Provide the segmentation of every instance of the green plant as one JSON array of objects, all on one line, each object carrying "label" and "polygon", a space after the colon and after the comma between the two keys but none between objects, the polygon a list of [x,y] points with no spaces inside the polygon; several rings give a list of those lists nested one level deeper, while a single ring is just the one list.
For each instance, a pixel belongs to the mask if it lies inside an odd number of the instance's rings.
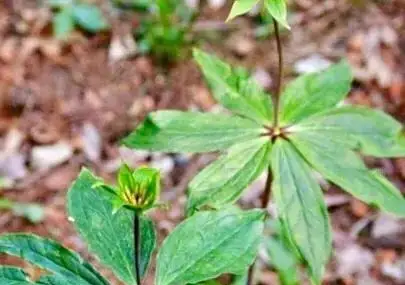
[{"label": "green plant", "polygon": [[181,57],[183,48],[189,43],[189,34],[194,18],[194,11],[187,7],[182,1],[170,0],[154,0],[149,3],[150,15],[147,15],[142,22],[140,27],[136,32],[136,37],[139,43],[140,51],[144,53],[150,53],[157,57],[160,61],[170,61],[175,60]]},{"label": "green plant", "polygon": [[56,11],[53,17],[53,31],[56,38],[61,39],[66,39],[74,29],[77,26],[91,33],[96,33],[108,29],[109,25],[99,8],[93,4],[88,4],[75,0],[48,0],[48,5]]},{"label": "green plant", "polygon": [[[144,213],[156,204],[159,192],[159,175],[154,169],[142,168],[134,170],[124,165],[117,176],[118,187],[108,185],[85,169],[81,173],[70,189],[68,195],[68,207],[69,217],[82,237],[87,243],[91,252],[96,254],[101,263],[108,267],[126,284],[140,284],[141,277],[145,275],[156,244],[156,236],[153,223]],[[222,211],[205,211],[197,214],[182,223],[167,237],[158,253],[157,271],[155,285],[195,283],[213,278],[224,272],[230,272],[242,275],[255,256],[263,232],[265,212],[261,210],[242,211],[233,207]],[[62,284],[105,285],[110,284],[90,264],[84,261],[81,257],[53,241],[30,235],[17,234],[0,235],[0,252],[19,257],[46,271],[40,278],[34,281],[20,268],[0,266],[0,285],[16,284],[23,285],[35,284],[46,285]]]},{"label": "green plant", "polygon": [[[337,106],[351,90],[352,76],[349,64],[343,61],[319,73],[301,76],[290,83],[282,91],[283,64],[282,49],[279,31],[279,23],[289,29],[286,18],[286,5],[284,0],[265,0],[263,8],[275,19],[274,28],[279,57],[279,79],[274,96],[268,95],[250,78],[245,70],[234,68],[213,56],[195,49],[194,55],[216,100],[235,115],[192,112],[162,111],[151,113],[141,125],[123,141],[127,147],[153,151],[198,153],[228,150],[189,183],[187,212],[191,216],[200,210],[215,209],[220,211],[236,202],[248,185],[267,169],[268,177],[262,201],[262,208],[268,207],[271,189],[281,224],[282,235],[288,247],[306,265],[313,284],[320,284],[324,269],[332,250],[329,218],[320,186],[312,174],[314,170],[364,202],[374,205],[389,213],[405,217],[405,200],[398,189],[378,172],[367,169],[357,153],[379,157],[405,157],[405,137],[402,125],[383,112],[357,106]],[[248,12],[258,0],[237,0],[232,9],[229,19]],[[248,284],[252,282],[250,273]]]},{"label": "green plant", "polygon": [[[306,265],[313,284],[320,284],[323,272],[331,251],[331,237],[329,220],[321,189],[313,175],[314,170],[360,199],[398,216],[405,216],[405,200],[393,184],[376,171],[368,170],[355,151],[379,157],[405,156],[405,138],[402,125],[382,112],[354,106],[336,107],[350,91],[352,78],[349,65],[343,61],[320,73],[301,76],[287,85],[282,94],[282,51],[278,22],[286,26],[286,9],[282,0],[266,0],[264,8],[278,21],[273,21],[279,56],[279,79],[274,97],[266,94],[244,69],[232,67],[214,56],[195,49],[194,55],[217,101],[234,114],[217,114],[193,112],[167,111],[153,112],[123,143],[129,147],[154,151],[199,153],[228,150],[195,177],[189,185],[187,211],[189,217],[177,226],[164,241],[158,251],[155,281],[155,285],[180,285],[184,284],[217,285],[215,278],[226,273],[234,275],[233,285],[252,284],[253,266],[259,246],[265,245],[273,267],[278,270],[283,285],[295,285],[299,283],[296,271],[299,263]],[[118,174],[116,187],[107,184],[84,168],[68,192],[68,212],[71,220],[91,251],[127,285],[140,284],[156,246],[156,235],[153,223],[147,216],[147,211],[158,206],[160,188],[158,171],[148,168],[132,169],[124,164]],[[20,257],[47,272],[33,282],[20,268],[0,267],[0,284],[44,285],[65,284],[103,285],[110,284],[91,265],[72,252],[52,241],[33,236],[12,234],[0,236],[0,252]],[[268,177],[262,200],[262,209],[240,210],[234,205],[248,185],[267,169]],[[259,1],[237,0],[231,14],[231,18],[247,11]],[[270,226],[266,211],[272,191],[279,219]]]}]

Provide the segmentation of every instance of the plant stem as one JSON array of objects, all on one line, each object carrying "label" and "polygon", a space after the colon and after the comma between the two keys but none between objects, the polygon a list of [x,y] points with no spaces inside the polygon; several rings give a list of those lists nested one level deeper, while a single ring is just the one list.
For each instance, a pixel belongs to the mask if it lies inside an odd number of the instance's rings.
[{"label": "plant stem", "polygon": [[274,108],[274,128],[278,128],[279,126],[280,101],[281,94],[283,82],[284,69],[283,66],[283,53],[280,35],[279,26],[278,22],[273,18],[273,20],[275,35],[277,44],[278,62],[278,77],[276,91],[273,102]]},{"label": "plant stem", "polygon": [[[273,131],[279,128],[279,120],[280,104],[280,100],[283,82],[283,75],[284,71],[283,66],[283,53],[280,35],[279,26],[278,22],[273,18],[273,21],[277,45],[278,59],[278,77],[276,89],[276,92],[273,97],[273,104],[274,120]],[[261,208],[266,210],[269,203],[271,194],[271,186],[273,178],[271,167],[269,167],[268,170],[266,182],[265,186],[261,200]],[[253,264],[249,270],[248,276],[247,285],[252,285],[254,272],[254,268],[255,264]]]},{"label": "plant stem", "polygon": [[271,167],[269,167],[268,170],[266,182],[263,194],[261,198],[261,205],[262,209],[267,209],[268,204],[270,200],[271,189],[271,185],[273,178],[272,174]]},{"label": "plant stem", "polygon": [[134,253],[135,269],[135,273],[137,284],[137,285],[141,285],[140,261],[141,251],[141,245],[140,226],[141,228],[140,221],[140,217],[138,213],[134,213],[134,222],[133,226],[134,240]]}]

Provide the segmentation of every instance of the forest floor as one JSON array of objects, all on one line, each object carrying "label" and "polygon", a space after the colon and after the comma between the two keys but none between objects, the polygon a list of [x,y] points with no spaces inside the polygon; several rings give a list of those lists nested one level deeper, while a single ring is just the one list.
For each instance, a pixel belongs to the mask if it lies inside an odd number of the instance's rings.
[{"label": "forest floor", "polygon": [[[162,170],[164,181],[162,200],[170,202],[170,210],[157,210],[152,214],[159,230],[159,240],[163,239],[183,217],[186,185],[197,172],[214,158],[215,154],[193,156],[149,153],[129,150],[119,146],[119,140],[131,131],[149,111],[160,109],[194,109],[208,111],[218,108],[194,62],[187,56],[175,64],[161,65],[149,56],[125,56],[125,50],[111,50],[113,45],[128,36],[138,21],[136,14],[111,15],[112,31],[96,35],[89,35],[76,31],[69,42],[63,43],[54,39],[50,31],[51,11],[38,5],[36,0],[16,1],[1,1],[0,14],[0,176],[4,178],[4,186],[0,193],[1,197],[22,203],[39,203],[42,207],[44,216],[40,222],[33,223],[15,213],[6,211],[0,212],[0,233],[13,232],[30,232],[51,237],[91,259],[84,244],[75,232],[66,215],[65,206],[66,192],[82,166],[88,167],[100,176],[112,181],[122,159],[134,166],[148,163]],[[353,68],[356,78],[347,102],[379,108],[405,123],[405,2],[401,0],[383,1],[364,1],[334,0],[296,0],[292,6],[291,29],[282,33],[286,62],[286,80],[292,79],[298,73],[321,69],[326,64],[347,57]],[[346,194],[335,186],[323,181],[333,226],[335,250],[325,277],[325,284],[365,285],[392,284],[405,284],[405,222],[378,212]],[[200,47],[224,58],[233,64],[247,67],[266,89],[273,90],[277,71],[277,55],[273,38],[259,39],[257,24],[252,17],[242,17],[228,24],[223,24],[229,9],[229,3],[216,8],[205,3],[200,6],[200,15],[192,33]],[[405,194],[405,159],[366,159],[368,166],[381,169]],[[264,182],[262,177],[251,186],[251,191],[242,198],[241,205],[246,208],[259,205]],[[278,284],[276,274],[269,267],[259,276],[260,284]],[[0,263],[15,263],[15,259],[0,256]]]}]

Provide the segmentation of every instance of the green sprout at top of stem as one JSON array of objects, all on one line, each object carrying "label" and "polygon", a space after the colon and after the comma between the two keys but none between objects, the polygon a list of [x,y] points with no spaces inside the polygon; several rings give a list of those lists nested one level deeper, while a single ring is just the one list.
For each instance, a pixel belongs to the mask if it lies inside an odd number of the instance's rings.
[{"label": "green sprout at top of stem", "polygon": [[117,181],[118,185],[115,187],[110,186],[101,181],[93,185],[93,188],[99,188],[107,191],[113,195],[112,204],[113,202],[113,212],[115,213],[123,207],[134,211],[140,214],[152,208],[160,206],[156,203],[160,193],[160,174],[158,170],[153,168],[143,167],[135,169],[131,168],[127,165],[123,164],[118,172]]}]

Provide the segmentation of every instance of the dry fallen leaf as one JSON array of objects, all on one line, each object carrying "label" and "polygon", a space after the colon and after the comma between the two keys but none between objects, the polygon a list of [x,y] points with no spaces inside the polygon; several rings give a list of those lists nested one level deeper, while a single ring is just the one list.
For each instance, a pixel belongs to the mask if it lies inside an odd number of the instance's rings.
[{"label": "dry fallen leaf", "polygon": [[114,36],[111,41],[108,54],[109,61],[113,63],[117,61],[129,58],[137,54],[138,49],[133,35],[129,33],[122,36]]},{"label": "dry fallen leaf", "polygon": [[73,149],[71,145],[66,142],[62,141],[52,145],[40,146],[33,147],[31,154],[31,164],[34,169],[39,169],[39,170],[52,168],[65,162],[71,158],[73,154]]},{"label": "dry fallen leaf", "polygon": [[340,276],[345,277],[349,277],[354,274],[359,273],[367,273],[372,266],[374,265],[375,261],[375,257],[371,251],[358,245],[350,242],[347,246],[342,249],[336,250],[337,274]]}]

